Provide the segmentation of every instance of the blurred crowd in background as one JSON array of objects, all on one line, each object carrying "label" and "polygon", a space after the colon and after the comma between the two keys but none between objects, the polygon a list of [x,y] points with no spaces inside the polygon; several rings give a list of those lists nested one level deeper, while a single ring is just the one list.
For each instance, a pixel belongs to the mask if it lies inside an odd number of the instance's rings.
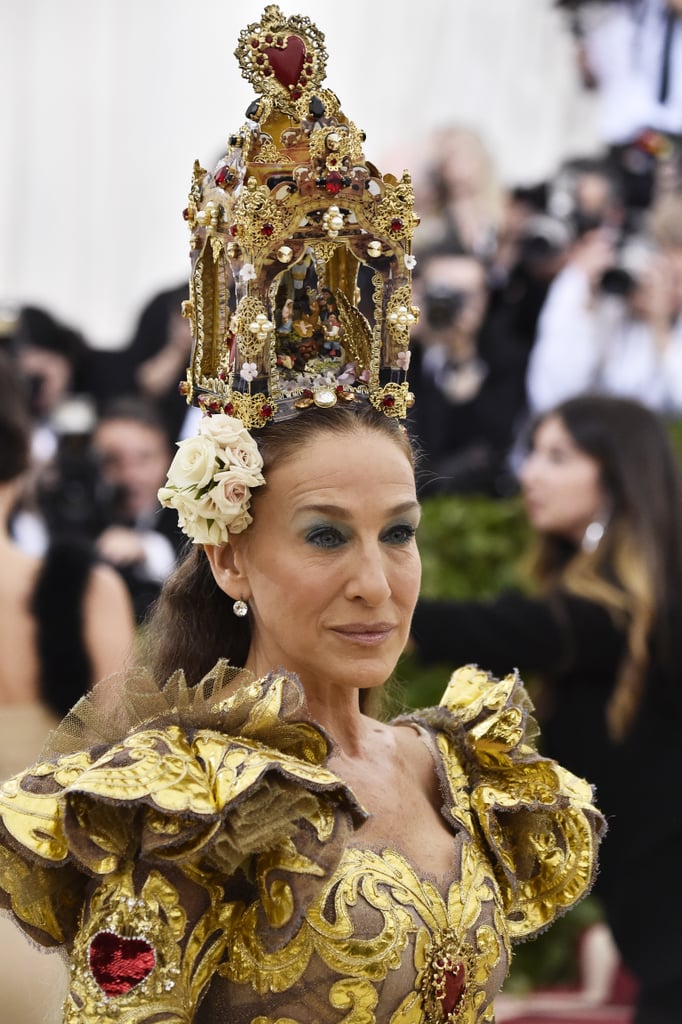
[{"label": "blurred crowd in background", "polygon": [[[416,399],[407,423],[419,452],[419,496],[482,495],[498,503],[519,491],[519,471],[536,418],[574,396],[597,393],[636,400],[671,424],[682,422],[682,0],[556,0],[572,38],[583,87],[594,94],[599,113],[602,148],[556,167],[548,179],[518,187],[504,186],[484,136],[470,124],[444,123],[412,163],[419,225],[414,241],[413,300],[422,312],[412,334],[411,386]],[[35,725],[36,749],[49,724],[100,676],[115,669],[186,543],[170,510],[161,510],[157,498],[177,441],[196,432],[197,410],[189,408],[177,389],[190,360],[192,337],[180,306],[189,296],[186,282],[171,281],[140,310],[134,332],[115,349],[103,350],[44,307],[24,304],[0,322],[0,398],[0,455],[27,442],[27,458],[0,458],[0,557],[5,565],[1,646],[13,655],[5,676],[0,663],[0,703],[6,708],[40,692],[51,717]],[[15,680],[21,624],[12,625],[11,609],[28,600],[40,626],[28,635],[27,690],[8,693],[6,680]],[[3,775],[23,764],[27,742],[14,719],[6,728],[22,738],[15,764],[2,767]],[[79,613],[66,623],[60,616],[71,602]],[[45,675],[50,664],[60,669],[53,680]]]},{"label": "blurred crowd in background", "polygon": [[[576,393],[599,391],[636,398],[671,420],[682,416],[682,3],[678,0],[619,0],[609,3],[560,0],[585,88],[597,92],[604,149],[557,167],[551,179],[519,188],[503,187],[483,137],[471,125],[447,124],[433,135],[427,160],[420,156],[414,183],[421,224],[415,236],[414,300],[422,312],[414,332],[410,381],[416,397],[409,426],[422,452],[420,482],[421,495],[475,493],[498,497],[516,493],[518,462],[531,416]],[[182,538],[155,499],[176,441],[195,430],[194,418],[177,389],[192,351],[189,321],[181,317],[181,302],[188,294],[184,282],[169,282],[168,290],[150,298],[130,339],[116,351],[97,350],[72,326],[57,321],[49,309],[24,306],[2,325],[2,344],[19,368],[33,425],[32,468],[11,519],[11,534],[23,549],[40,556],[54,538],[70,537],[89,544],[124,576],[140,621],[179,554]]]}]

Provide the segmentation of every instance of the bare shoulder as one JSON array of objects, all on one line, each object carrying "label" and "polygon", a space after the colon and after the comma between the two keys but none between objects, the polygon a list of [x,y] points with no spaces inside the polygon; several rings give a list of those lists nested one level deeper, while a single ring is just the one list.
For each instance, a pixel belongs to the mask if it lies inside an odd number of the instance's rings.
[{"label": "bare shoulder", "polygon": [[409,761],[413,768],[422,772],[424,779],[432,779],[434,771],[434,749],[429,734],[415,723],[406,722],[389,726],[394,732],[396,744],[404,759]]},{"label": "bare shoulder", "polygon": [[116,570],[105,564],[97,564],[93,568],[85,595],[84,616],[85,641],[93,666],[93,682],[124,668],[132,651],[135,633],[135,618],[131,599],[123,580]]},{"label": "bare shoulder", "polygon": [[129,595],[124,582],[119,573],[112,567],[104,563],[97,563],[93,567],[88,584],[85,600],[95,605],[99,604],[108,605],[112,602],[116,602],[122,606],[129,607],[130,603]]}]

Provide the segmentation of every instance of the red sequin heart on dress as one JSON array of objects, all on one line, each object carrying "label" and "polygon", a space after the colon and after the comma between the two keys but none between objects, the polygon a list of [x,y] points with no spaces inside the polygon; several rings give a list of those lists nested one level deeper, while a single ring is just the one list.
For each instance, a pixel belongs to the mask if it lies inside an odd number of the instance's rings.
[{"label": "red sequin heart on dress", "polygon": [[91,972],[98,985],[108,997],[123,995],[145,980],[154,968],[156,963],[155,949],[143,939],[129,939],[110,932],[100,932],[93,939],[89,947],[89,964]]},{"label": "red sequin heart on dress", "polygon": [[266,47],[265,53],[275,76],[280,83],[286,87],[291,87],[297,84],[302,70],[306,51],[304,43],[298,36],[290,35],[284,47]]},{"label": "red sequin heart on dress", "polygon": [[453,962],[450,956],[446,955],[440,957],[433,962],[438,974],[437,988],[438,998],[446,1020],[450,1020],[450,1016],[457,1008],[465,991],[467,974],[465,965],[461,961]]},{"label": "red sequin heart on dress", "polygon": [[460,962],[444,973],[445,992],[441,1000],[441,1004],[446,1016],[453,1012],[457,1007],[462,997],[465,988],[466,980],[466,971],[463,964]]}]

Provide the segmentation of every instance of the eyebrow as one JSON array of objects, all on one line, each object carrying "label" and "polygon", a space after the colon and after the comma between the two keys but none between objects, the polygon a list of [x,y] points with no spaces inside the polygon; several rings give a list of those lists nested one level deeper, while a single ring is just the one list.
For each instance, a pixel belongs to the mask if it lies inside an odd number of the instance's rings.
[{"label": "eyebrow", "polygon": [[[332,504],[316,503],[305,505],[296,510],[299,513],[316,512],[314,513],[345,519],[351,518],[352,513],[344,507]],[[419,513],[421,509],[420,502],[413,500],[409,500],[391,508],[388,512],[388,515],[398,515],[415,512]]]}]

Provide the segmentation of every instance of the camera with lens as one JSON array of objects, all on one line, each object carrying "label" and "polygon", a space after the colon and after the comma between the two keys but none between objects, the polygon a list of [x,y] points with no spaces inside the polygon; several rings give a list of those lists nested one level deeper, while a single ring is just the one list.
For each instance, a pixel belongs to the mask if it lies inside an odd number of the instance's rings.
[{"label": "camera with lens", "polygon": [[623,266],[615,265],[606,269],[601,276],[599,283],[599,290],[604,295],[626,298],[632,293],[636,286],[636,279],[630,271]]},{"label": "camera with lens", "polygon": [[647,240],[632,238],[619,248],[614,263],[603,272],[599,284],[600,291],[604,295],[625,299],[631,296],[651,266],[653,251]]},{"label": "camera with lens", "polygon": [[57,440],[57,448],[54,460],[42,473],[37,490],[37,499],[50,534],[61,539],[94,540],[102,530],[112,523],[121,496],[103,479],[99,462],[90,447],[90,437],[94,422],[94,411],[86,401],[74,397],[63,403],[53,416],[52,424]]},{"label": "camera with lens", "polygon": [[424,305],[427,325],[435,330],[447,329],[454,325],[459,314],[469,298],[468,293],[455,289],[448,285],[430,284],[425,292],[424,297]]}]

